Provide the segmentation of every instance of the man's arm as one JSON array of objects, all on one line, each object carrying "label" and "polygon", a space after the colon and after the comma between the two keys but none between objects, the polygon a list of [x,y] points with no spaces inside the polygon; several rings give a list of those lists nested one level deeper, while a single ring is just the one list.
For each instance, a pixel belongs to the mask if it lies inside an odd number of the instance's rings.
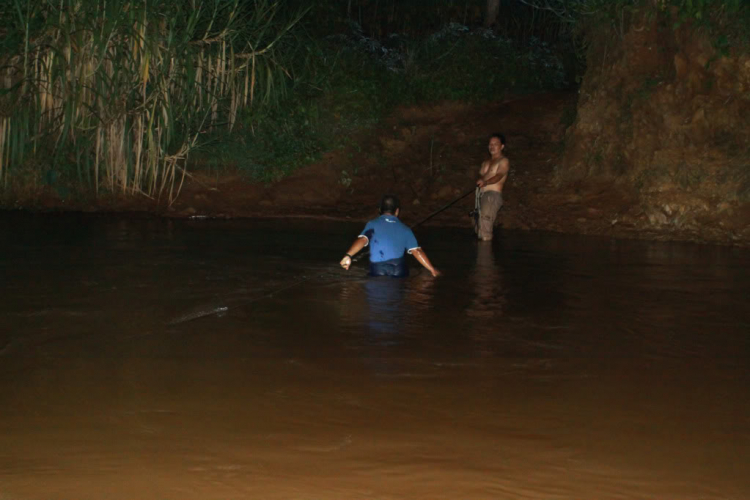
[{"label": "man's arm", "polygon": [[438,277],[441,273],[434,268],[426,254],[421,248],[422,247],[418,247],[409,251],[413,255],[421,265],[427,269],[432,275],[434,277]]},{"label": "man's arm", "polygon": [[487,161],[482,162],[479,172],[479,178],[477,181],[477,186],[482,187],[480,184],[483,180],[483,176],[486,174],[489,167],[489,160],[485,160]]},{"label": "man's arm", "polygon": [[360,235],[352,244],[340,262],[341,267],[342,267],[348,271],[350,267],[352,262],[352,257],[364,248],[369,243],[369,239],[364,235]]}]

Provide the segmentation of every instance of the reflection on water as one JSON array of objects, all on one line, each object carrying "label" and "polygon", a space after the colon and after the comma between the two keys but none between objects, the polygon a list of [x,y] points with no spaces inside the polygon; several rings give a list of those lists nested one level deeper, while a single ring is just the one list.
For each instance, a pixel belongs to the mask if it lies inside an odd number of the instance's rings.
[{"label": "reflection on water", "polygon": [[[263,498],[452,498],[701,499],[750,497],[750,358],[749,261],[747,252],[728,248],[507,232],[493,242],[474,243],[468,230],[424,229],[419,237],[444,275],[436,280],[415,268],[410,279],[367,278],[364,264],[346,273],[337,267],[338,250],[347,245],[355,226],[291,221],[170,221],[61,216],[6,216],[1,219],[0,259],[0,499]],[[224,314],[198,314],[220,308]]]},{"label": "reflection on water", "polygon": [[367,306],[367,316],[364,322],[367,333],[366,337],[370,343],[386,346],[397,342],[400,327],[406,320],[402,307],[405,293],[405,288],[401,279],[384,278],[386,279],[369,279],[364,282],[365,298]]},{"label": "reflection on water", "polygon": [[469,332],[474,344],[474,351],[481,356],[493,356],[497,351],[494,346],[503,341],[508,342],[512,340],[507,338],[508,330],[503,323],[503,316],[506,299],[502,270],[496,263],[492,241],[481,241],[476,243],[476,262],[469,275],[469,282],[472,288],[469,292],[472,298],[466,309],[466,314],[475,323]]},{"label": "reflection on water", "polygon": [[474,290],[474,297],[466,312],[469,316],[491,320],[502,316],[505,299],[504,295],[503,282],[501,271],[496,264],[491,241],[477,242],[476,264],[470,275]]}]

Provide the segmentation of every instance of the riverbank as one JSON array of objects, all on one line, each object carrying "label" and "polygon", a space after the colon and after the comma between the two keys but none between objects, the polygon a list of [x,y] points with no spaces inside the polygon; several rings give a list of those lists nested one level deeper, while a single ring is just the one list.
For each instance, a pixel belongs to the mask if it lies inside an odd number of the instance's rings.
[{"label": "riverbank", "polygon": [[[688,225],[669,224],[650,213],[636,187],[615,180],[583,179],[567,182],[560,168],[569,116],[575,112],[577,94],[562,92],[530,95],[507,95],[495,103],[483,105],[449,103],[427,107],[401,108],[378,128],[362,133],[349,147],[327,153],[321,161],[300,169],[288,177],[273,183],[257,183],[229,169],[219,174],[203,174],[199,165],[185,174],[179,198],[170,206],[163,200],[136,195],[129,196],[102,194],[96,198],[72,195],[42,186],[4,202],[4,209],[40,211],[129,212],[180,218],[306,217],[363,221],[375,215],[379,198],[387,191],[401,196],[403,219],[408,223],[418,222],[471,190],[481,161],[485,158],[487,137],[494,132],[506,134],[506,153],[512,165],[497,226],[507,229],[538,230],[628,238],[689,241],[750,247],[750,204],[731,204],[714,199],[705,202],[720,207]],[[425,224],[470,227],[474,197],[469,195]],[[670,193],[649,193],[649,206],[661,206],[670,211]]]}]

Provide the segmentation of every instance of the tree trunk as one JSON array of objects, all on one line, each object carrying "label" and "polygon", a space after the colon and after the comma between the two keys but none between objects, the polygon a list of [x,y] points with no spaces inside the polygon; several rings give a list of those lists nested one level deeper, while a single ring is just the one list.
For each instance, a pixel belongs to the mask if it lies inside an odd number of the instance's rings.
[{"label": "tree trunk", "polygon": [[500,0],[487,0],[485,16],[484,22],[484,26],[487,28],[491,27],[497,20],[498,15],[500,6]]}]

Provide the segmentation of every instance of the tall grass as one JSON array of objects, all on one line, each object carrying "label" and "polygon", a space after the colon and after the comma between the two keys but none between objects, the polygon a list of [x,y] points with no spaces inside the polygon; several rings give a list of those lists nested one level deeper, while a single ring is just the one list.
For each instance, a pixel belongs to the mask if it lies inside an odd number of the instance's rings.
[{"label": "tall grass", "polygon": [[168,199],[170,203],[176,198],[185,176],[187,160],[203,133],[220,129],[232,132],[240,110],[261,103],[267,104],[283,96],[288,70],[283,66],[283,42],[306,10],[283,16],[280,1],[258,0],[12,0],[0,9],[0,89],[0,182],[7,184],[9,178],[43,156],[57,170],[71,165],[80,179],[89,181],[97,191],[102,188]]}]

